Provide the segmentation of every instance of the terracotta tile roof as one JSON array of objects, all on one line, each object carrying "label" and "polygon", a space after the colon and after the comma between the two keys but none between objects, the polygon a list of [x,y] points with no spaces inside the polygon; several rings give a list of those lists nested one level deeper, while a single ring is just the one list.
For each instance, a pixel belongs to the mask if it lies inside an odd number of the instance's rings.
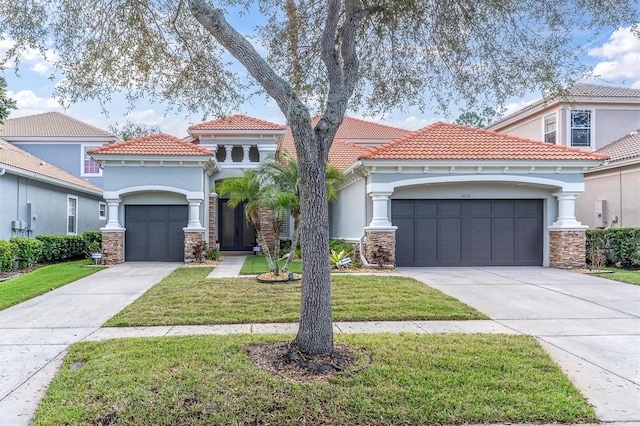
[{"label": "terracotta tile roof", "polygon": [[593,161],[606,160],[608,156],[598,153],[536,141],[485,130],[471,128],[449,123],[438,122],[421,129],[410,133],[403,137],[371,149],[360,156],[360,159],[430,160],[523,160],[527,161],[546,160],[589,160]]},{"label": "terracotta tile roof", "polygon": [[608,155],[612,162],[636,158],[640,159],[640,129],[639,129],[613,142],[598,150],[598,152]]},{"label": "terracotta tile roof", "polygon": [[[634,102],[640,102],[640,89],[633,89],[621,87],[581,83],[576,83],[567,90],[567,97],[569,102],[576,98],[617,98],[628,99]],[[504,117],[490,124],[487,128],[493,129],[497,127],[502,123],[516,117],[537,109],[546,105],[551,105],[560,99],[555,98],[543,98]]]},{"label": "terracotta tile roof", "polygon": [[103,137],[116,139],[113,134],[90,125],[64,114],[57,112],[49,112],[45,113],[10,119],[6,120],[4,125],[0,125],[0,137],[8,139],[12,137]]},{"label": "terracotta tile roof", "polygon": [[206,156],[210,157],[214,155],[212,152],[205,148],[167,134],[155,134],[152,135],[113,144],[89,150],[88,154],[127,155],[169,156]]},{"label": "terracotta tile roof", "polygon": [[[337,132],[335,138],[344,140],[355,139],[384,139],[391,140],[401,137],[410,131],[398,128],[351,117],[345,116],[342,123]],[[322,116],[317,116],[312,118],[312,125],[315,126]]]},{"label": "terracotta tile roof", "polygon": [[19,148],[12,144],[0,139],[0,168],[7,166],[19,169],[52,179],[65,183],[70,184],[96,192],[102,193],[102,189],[63,170]]},{"label": "terracotta tile roof", "polygon": [[273,123],[244,115],[234,115],[229,117],[217,119],[189,126],[188,130],[287,130],[286,126]]}]

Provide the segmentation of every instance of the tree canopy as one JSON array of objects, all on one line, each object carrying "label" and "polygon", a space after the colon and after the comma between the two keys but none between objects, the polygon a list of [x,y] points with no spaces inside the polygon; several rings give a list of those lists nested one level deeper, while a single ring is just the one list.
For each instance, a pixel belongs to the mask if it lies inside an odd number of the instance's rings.
[{"label": "tree canopy", "polygon": [[[7,86],[4,76],[0,75],[0,125],[9,117],[11,111],[17,109],[16,101],[8,97],[5,90]],[[0,72],[4,71],[0,67]]]},{"label": "tree canopy", "polygon": [[460,114],[454,123],[470,127],[479,128],[483,128],[487,126],[494,121],[500,118],[500,114],[494,109],[490,107],[484,107],[480,112],[470,111],[466,111]]},{"label": "tree canopy", "polygon": [[[254,94],[265,94],[275,101],[289,123],[295,144],[300,180],[300,202],[303,269],[300,324],[294,345],[305,353],[324,353],[333,350],[330,275],[328,256],[328,205],[326,189],[326,166],[329,149],[348,108],[373,114],[408,105],[445,110],[452,104],[471,110],[479,105],[500,105],[510,97],[523,95],[529,88],[552,94],[581,76],[586,70],[579,60],[590,40],[594,40],[602,29],[637,23],[639,16],[635,1],[607,0],[540,1],[536,0],[157,0],[142,1],[126,0],[0,0],[0,28],[16,43],[7,55],[14,58],[28,47],[39,49],[54,48],[59,58],[56,65],[64,79],[56,85],[56,94],[66,101],[100,100],[106,107],[114,92],[124,91],[132,103],[142,97],[164,100],[171,107],[201,112],[205,116],[229,113]],[[578,46],[573,38],[576,31],[591,37]],[[323,115],[313,128],[311,122],[311,112]],[[234,13],[237,29],[226,19]],[[255,28],[240,29],[247,22],[255,22]]]},{"label": "tree canopy", "polygon": [[109,131],[113,133],[117,137],[123,141],[134,139],[154,134],[161,133],[161,129],[159,125],[149,125],[128,121],[121,125],[117,123],[109,126]]}]

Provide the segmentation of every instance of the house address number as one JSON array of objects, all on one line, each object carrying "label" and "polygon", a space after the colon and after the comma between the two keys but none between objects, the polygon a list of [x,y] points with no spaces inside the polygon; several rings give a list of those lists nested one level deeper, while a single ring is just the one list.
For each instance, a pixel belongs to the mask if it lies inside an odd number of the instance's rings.
[{"label": "house address number", "polygon": [[462,195],[461,193],[461,198],[471,198],[471,194],[469,193],[463,193]]}]

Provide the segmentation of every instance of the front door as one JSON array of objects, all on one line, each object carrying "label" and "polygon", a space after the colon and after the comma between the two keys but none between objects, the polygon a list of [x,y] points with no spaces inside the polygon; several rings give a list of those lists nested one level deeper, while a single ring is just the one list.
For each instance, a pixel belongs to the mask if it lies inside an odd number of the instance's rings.
[{"label": "front door", "polygon": [[221,199],[219,202],[219,218],[220,230],[219,234],[220,238],[220,249],[230,251],[251,251],[255,243],[255,229],[253,225],[248,222],[245,216],[245,202],[234,208],[228,205],[229,200]]}]

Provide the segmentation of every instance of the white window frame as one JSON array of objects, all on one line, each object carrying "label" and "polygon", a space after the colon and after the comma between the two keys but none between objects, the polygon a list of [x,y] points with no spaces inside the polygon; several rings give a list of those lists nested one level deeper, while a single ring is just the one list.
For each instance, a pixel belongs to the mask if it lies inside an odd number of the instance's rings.
[{"label": "white window frame", "polygon": [[[545,142],[557,144],[559,143],[559,138],[557,113],[555,111],[554,113],[544,116],[542,122],[542,140]],[[554,129],[551,133],[547,131],[547,121],[553,120],[554,125],[555,123]],[[547,142],[547,135],[552,133],[556,134],[555,135],[555,142]]]},{"label": "white window frame", "polygon": [[[595,145],[595,109],[586,107],[578,109],[570,109],[568,114],[567,137],[567,146],[582,149],[589,149],[593,150]],[[573,134],[572,130],[574,129],[572,117],[574,112],[589,112],[589,145],[573,145]],[[582,127],[575,129],[583,129]]]},{"label": "white window frame", "polygon": [[[66,227],[67,235],[78,235],[78,215],[79,205],[78,198],[79,197],[67,194],[66,211]],[[74,200],[75,202],[74,222],[73,221],[74,226],[74,230],[73,232],[69,230],[69,223],[70,225],[69,219],[72,217],[70,213],[70,200]]]},{"label": "white window frame", "polygon": [[107,203],[103,202],[99,202],[99,220],[106,220],[107,218]]},{"label": "white window frame", "polygon": [[86,151],[95,148],[101,147],[103,145],[89,144],[81,144],[81,161],[80,166],[81,164],[80,171],[82,177],[102,177],[102,169],[96,161],[89,159],[89,160],[94,162],[94,163],[98,164],[98,173],[86,173],[85,170]]}]

